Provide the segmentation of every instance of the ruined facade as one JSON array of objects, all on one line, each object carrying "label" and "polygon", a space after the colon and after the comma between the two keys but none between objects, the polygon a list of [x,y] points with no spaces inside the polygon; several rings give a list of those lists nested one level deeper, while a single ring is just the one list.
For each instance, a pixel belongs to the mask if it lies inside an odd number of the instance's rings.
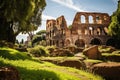
[{"label": "ruined facade", "polygon": [[111,45],[111,41],[112,41],[111,37],[107,35],[108,31],[108,27],[110,22],[110,16],[106,13],[102,13],[86,12],[77,12],[73,21],[72,26],[71,28],[68,28],[64,16],[59,17],[55,20],[47,20],[46,25],[46,39],[47,45],[54,45],[58,47],[65,47],[71,45],[75,45],[79,47],[85,47],[85,45],[93,44],[100,45]]}]

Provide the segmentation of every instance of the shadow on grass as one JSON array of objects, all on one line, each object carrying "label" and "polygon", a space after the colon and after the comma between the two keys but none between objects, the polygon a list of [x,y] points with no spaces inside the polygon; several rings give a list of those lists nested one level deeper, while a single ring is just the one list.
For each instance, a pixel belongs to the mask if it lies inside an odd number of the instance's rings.
[{"label": "shadow on grass", "polygon": [[51,71],[45,70],[41,70],[39,69],[40,70],[35,69],[37,70],[30,69],[32,70],[28,69],[19,67],[16,68],[19,70],[21,80],[60,80],[59,76],[55,73]]},{"label": "shadow on grass", "polygon": [[[58,77],[60,76],[55,73],[55,72],[47,70],[41,69],[34,69],[36,68],[29,69],[21,67],[10,65],[12,64],[5,64],[4,62],[0,61],[0,67],[5,67],[3,66],[10,67],[14,67],[18,70],[20,78],[20,80],[62,80]],[[0,80],[1,80],[1,79],[0,78]]]},{"label": "shadow on grass", "polygon": [[27,68],[23,67],[14,66],[8,63],[9,64],[5,63],[4,64],[4,59],[13,60],[22,60],[29,59],[29,60],[41,63],[43,62],[30,58],[32,57],[27,56],[27,54],[26,53],[22,53],[18,51],[4,50],[0,49],[0,56],[2,57],[0,61],[0,67],[5,66],[11,66],[16,67],[19,72],[21,80],[60,80],[59,76],[54,72],[52,71],[40,69],[36,69],[35,67],[31,68]]},{"label": "shadow on grass", "polygon": [[21,53],[16,51],[17,52],[12,51],[14,52],[7,50],[0,50],[0,56],[6,59],[13,60],[17,60],[22,59],[20,60],[30,59],[30,57],[28,57],[25,53]]},{"label": "shadow on grass", "polygon": [[[27,55],[27,54],[23,52],[21,52],[17,51],[19,52],[15,51],[17,52],[6,50],[0,50],[0,57],[5,58],[3,59],[16,60],[26,60],[27,59],[35,62],[44,63],[42,61],[34,59],[31,59],[33,58]],[[12,54],[11,55],[11,53],[12,53]]]}]

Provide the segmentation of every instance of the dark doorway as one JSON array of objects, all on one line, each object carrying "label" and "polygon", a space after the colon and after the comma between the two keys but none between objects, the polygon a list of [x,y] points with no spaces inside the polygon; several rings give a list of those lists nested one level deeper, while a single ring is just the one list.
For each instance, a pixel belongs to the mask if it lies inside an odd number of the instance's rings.
[{"label": "dark doorway", "polygon": [[112,39],[108,39],[106,43],[107,46],[115,46],[115,40],[111,38]]},{"label": "dark doorway", "polygon": [[101,40],[100,40],[96,38],[95,38],[93,39],[92,39],[90,44],[95,45],[100,45],[101,44]]}]

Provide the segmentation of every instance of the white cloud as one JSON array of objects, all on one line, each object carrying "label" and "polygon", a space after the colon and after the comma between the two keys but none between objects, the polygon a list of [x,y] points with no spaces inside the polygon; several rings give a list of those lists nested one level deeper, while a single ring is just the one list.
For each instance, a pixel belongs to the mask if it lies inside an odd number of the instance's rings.
[{"label": "white cloud", "polygon": [[42,20],[52,19],[56,19],[54,17],[46,15],[43,14],[42,16]]},{"label": "white cloud", "polygon": [[82,9],[81,8],[74,4],[73,0],[50,0],[57,3],[58,3],[67,7],[74,10],[79,11],[86,11]]},{"label": "white cloud", "polygon": [[119,0],[112,0],[115,4],[118,3]]}]

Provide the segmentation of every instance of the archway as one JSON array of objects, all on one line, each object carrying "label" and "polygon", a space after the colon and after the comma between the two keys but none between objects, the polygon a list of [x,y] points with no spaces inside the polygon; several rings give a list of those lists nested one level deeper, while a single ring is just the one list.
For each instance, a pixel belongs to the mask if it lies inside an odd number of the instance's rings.
[{"label": "archway", "polygon": [[90,44],[95,45],[100,45],[101,44],[101,40],[97,38],[95,38],[91,40]]},{"label": "archway", "polygon": [[101,35],[101,28],[99,26],[97,29],[97,35]]},{"label": "archway", "polygon": [[68,46],[72,43],[71,42],[68,38],[65,43],[67,47]]},{"label": "archway", "polygon": [[112,39],[108,39],[106,43],[107,46],[115,46],[115,40],[111,38]]},{"label": "archway", "polygon": [[78,47],[85,47],[85,43],[83,39],[79,39],[75,41],[75,45]]}]

